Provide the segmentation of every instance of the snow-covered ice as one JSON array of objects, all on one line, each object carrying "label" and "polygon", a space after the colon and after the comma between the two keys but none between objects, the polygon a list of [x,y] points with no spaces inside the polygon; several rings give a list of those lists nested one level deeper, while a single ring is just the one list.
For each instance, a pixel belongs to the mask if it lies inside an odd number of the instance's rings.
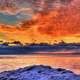
[{"label": "snow-covered ice", "polygon": [[29,66],[24,68],[16,69],[18,70],[6,71],[0,73],[0,80],[80,80],[80,75],[77,75],[71,71],[59,68],[52,68],[49,66],[39,65],[35,65],[33,66]]}]

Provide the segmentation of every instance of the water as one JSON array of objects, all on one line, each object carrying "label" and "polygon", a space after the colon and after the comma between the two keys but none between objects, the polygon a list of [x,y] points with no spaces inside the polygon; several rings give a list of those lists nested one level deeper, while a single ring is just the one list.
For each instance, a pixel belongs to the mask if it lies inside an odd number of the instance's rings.
[{"label": "water", "polygon": [[80,74],[80,57],[78,56],[71,56],[73,55],[69,56],[60,56],[54,55],[56,56],[52,55],[5,55],[3,56],[4,55],[0,56],[0,72],[7,70],[11,70],[24,67],[32,65],[40,65],[40,64],[52,66],[52,67],[56,68],[60,67],[58,68],[63,68],[71,70],[78,74]]}]

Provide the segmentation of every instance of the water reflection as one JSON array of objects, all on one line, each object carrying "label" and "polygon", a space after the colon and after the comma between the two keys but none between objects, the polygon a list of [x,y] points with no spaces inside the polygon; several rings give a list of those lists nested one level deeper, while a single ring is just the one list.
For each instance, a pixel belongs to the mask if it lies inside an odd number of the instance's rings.
[{"label": "water reflection", "polygon": [[16,55],[13,56],[9,55],[11,56],[7,55],[9,56],[0,56],[0,71],[10,70],[18,68],[27,66],[32,65],[36,65],[40,64],[47,65],[57,68],[58,67],[69,69],[75,72],[76,73],[80,74],[80,57],[78,56],[74,57],[76,56],[59,56],[45,55],[18,55],[20,56]]}]

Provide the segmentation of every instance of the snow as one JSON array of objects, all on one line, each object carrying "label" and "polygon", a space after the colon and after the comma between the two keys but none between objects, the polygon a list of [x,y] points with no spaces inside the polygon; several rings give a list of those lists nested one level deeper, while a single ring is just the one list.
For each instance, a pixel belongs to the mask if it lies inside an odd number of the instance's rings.
[{"label": "snow", "polygon": [[6,71],[0,73],[0,80],[80,80],[80,75],[77,75],[71,71],[59,68],[55,69],[57,68],[52,68],[49,66],[39,65],[35,65],[33,66],[29,66],[24,68],[16,69],[18,70]]}]

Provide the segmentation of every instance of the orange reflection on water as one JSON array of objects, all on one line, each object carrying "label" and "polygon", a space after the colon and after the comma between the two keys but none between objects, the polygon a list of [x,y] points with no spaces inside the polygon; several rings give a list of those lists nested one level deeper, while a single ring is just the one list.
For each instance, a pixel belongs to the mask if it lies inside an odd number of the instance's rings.
[{"label": "orange reflection on water", "polygon": [[40,64],[47,65],[51,66],[55,68],[59,67],[60,69],[60,67],[63,68],[71,70],[78,74],[80,74],[80,57],[68,56],[57,56],[43,55],[25,55],[27,56],[23,55],[25,56],[21,55],[23,56],[3,56],[5,57],[1,56],[0,59],[0,71],[10,70],[22,67],[33,65],[39,65]]}]

